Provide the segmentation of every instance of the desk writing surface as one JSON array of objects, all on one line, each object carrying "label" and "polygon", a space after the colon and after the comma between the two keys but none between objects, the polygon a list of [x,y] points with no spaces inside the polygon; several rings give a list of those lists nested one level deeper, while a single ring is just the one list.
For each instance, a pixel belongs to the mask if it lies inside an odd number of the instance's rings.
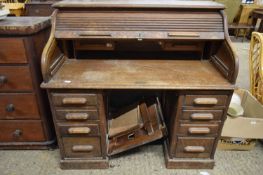
[{"label": "desk writing surface", "polygon": [[87,89],[219,89],[233,89],[233,85],[226,80],[209,61],[191,60],[188,61],[184,60],[139,60],[141,59],[133,60],[105,60],[101,59],[91,60],[85,60],[67,59],[50,81],[42,84],[42,88],[64,88]]}]

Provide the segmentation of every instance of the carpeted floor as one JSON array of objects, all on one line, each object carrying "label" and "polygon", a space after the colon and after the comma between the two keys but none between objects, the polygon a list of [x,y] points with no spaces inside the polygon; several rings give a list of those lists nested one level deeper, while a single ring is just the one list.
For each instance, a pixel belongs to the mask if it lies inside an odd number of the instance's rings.
[{"label": "carpeted floor", "polygon": [[[59,153],[58,149],[51,151],[0,151],[0,175],[61,175],[59,174],[68,175],[106,175],[110,174],[119,175],[178,175],[176,174],[185,175],[256,175],[263,174],[263,147],[261,144],[257,144],[256,148],[251,151],[222,151],[218,150],[215,155],[216,165],[213,170],[169,170],[165,168],[162,147],[161,145],[147,145],[131,151],[120,156],[112,158],[110,162],[111,168],[104,170],[61,170],[59,167]],[[240,60],[240,71],[237,83],[239,87],[249,89],[248,62],[249,43],[245,43],[235,42],[234,45],[237,52],[236,52]]]}]

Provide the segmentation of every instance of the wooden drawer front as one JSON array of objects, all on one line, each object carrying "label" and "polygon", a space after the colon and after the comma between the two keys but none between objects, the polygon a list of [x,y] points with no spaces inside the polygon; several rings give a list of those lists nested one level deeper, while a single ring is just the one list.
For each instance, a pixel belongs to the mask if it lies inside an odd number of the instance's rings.
[{"label": "wooden drawer front", "polygon": [[178,141],[176,150],[176,154],[175,157],[182,158],[209,158],[211,155],[214,143],[215,138],[201,138],[203,137],[198,138],[194,138],[178,137]]},{"label": "wooden drawer front", "polygon": [[219,128],[218,124],[189,124],[181,123],[179,128],[178,133],[179,134],[186,136],[216,136],[218,134],[218,130]]},{"label": "wooden drawer front", "polygon": [[101,149],[100,138],[98,137],[91,137],[87,138],[83,137],[63,137],[62,140],[64,149],[64,153],[66,158],[87,158],[100,157],[101,155]]},{"label": "wooden drawer front", "polygon": [[99,126],[96,124],[64,124],[58,124],[60,131],[61,135],[64,136],[99,136]]},{"label": "wooden drawer front", "polygon": [[28,66],[1,66],[0,69],[0,91],[32,91],[33,87],[32,86],[32,81],[30,71]]},{"label": "wooden drawer front", "polygon": [[41,121],[0,121],[0,142],[33,142],[44,141],[45,139],[42,126]]},{"label": "wooden drawer front", "polygon": [[83,122],[91,120],[98,120],[98,113],[97,109],[93,108],[94,109],[79,109],[60,109],[56,110],[56,118],[57,120],[70,121],[75,122],[73,121]]},{"label": "wooden drawer front", "polygon": [[3,93],[5,94],[0,94],[0,119],[39,119],[39,116],[38,105],[34,94],[25,94],[13,93],[7,94],[9,93]]},{"label": "wooden drawer front", "polygon": [[83,40],[79,40],[81,41],[77,41],[73,44],[75,44],[75,49],[78,50],[114,50],[114,43],[109,41],[109,42],[99,40],[97,41],[95,40],[91,41]]},{"label": "wooden drawer front", "polygon": [[200,121],[206,121],[217,120],[221,120],[223,115],[223,110],[183,110],[182,112],[181,119],[183,120]]},{"label": "wooden drawer front", "polygon": [[203,107],[223,106],[225,106],[227,101],[228,97],[227,95],[186,95],[184,105],[186,106]]},{"label": "wooden drawer front", "polygon": [[172,51],[197,51],[202,52],[203,50],[204,43],[198,42],[184,42],[180,41],[182,42],[169,42],[161,43],[162,48],[163,50]]},{"label": "wooden drawer front", "polygon": [[22,38],[0,38],[0,44],[1,42],[0,49],[0,63],[27,63],[27,58],[25,49],[24,42]]},{"label": "wooden drawer front", "polygon": [[97,105],[97,95],[95,94],[59,94],[54,93],[52,96],[53,102],[55,106],[76,106],[80,107],[92,105]]}]

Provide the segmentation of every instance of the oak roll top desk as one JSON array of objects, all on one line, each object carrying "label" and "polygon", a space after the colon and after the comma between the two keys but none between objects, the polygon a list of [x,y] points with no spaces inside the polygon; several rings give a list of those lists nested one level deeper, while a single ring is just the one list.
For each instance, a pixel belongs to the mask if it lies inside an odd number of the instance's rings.
[{"label": "oak roll top desk", "polygon": [[42,56],[42,72],[44,79],[41,87],[47,89],[51,106],[61,154],[61,168],[108,168],[108,157],[112,154],[110,148],[119,153],[127,149],[119,149],[124,145],[129,146],[133,144],[137,136],[122,138],[122,142],[113,142],[110,138],[110,121],[113,113],[138,100],[150,97],[158,97],[159,101],[158,106],[164,118],[168,133],[167,137],[164,137],[164,154],[167,168],[214,168],[214,155],[226,115],[226,111],[232,95],[238,70],[238,61],[233,51],[227,30],[227,22],[224,13],[224,6],[215,2],[183,1],[168,0],[164,1],[152,0],[135,0],[131,1],[123,0],[76,0],[74,1],[62,1],[53,5],[55,10],[52,32]]}]

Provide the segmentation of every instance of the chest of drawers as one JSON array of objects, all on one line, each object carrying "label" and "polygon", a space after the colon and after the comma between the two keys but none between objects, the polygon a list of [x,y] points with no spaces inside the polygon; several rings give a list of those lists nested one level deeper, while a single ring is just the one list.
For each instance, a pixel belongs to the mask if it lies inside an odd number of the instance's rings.
[{"label": "chest of drawers", "polygon": [[47,148],[53,144],[55,139],[52,127],[50,110],[46,93],[40,89],[40,82],[42,81],[40,68],[41,54],[48,37],[50,29],[50,19],[47,18],[11,17],[4,20],[0,21],[0,99],[0,149],[36,149]]}]

